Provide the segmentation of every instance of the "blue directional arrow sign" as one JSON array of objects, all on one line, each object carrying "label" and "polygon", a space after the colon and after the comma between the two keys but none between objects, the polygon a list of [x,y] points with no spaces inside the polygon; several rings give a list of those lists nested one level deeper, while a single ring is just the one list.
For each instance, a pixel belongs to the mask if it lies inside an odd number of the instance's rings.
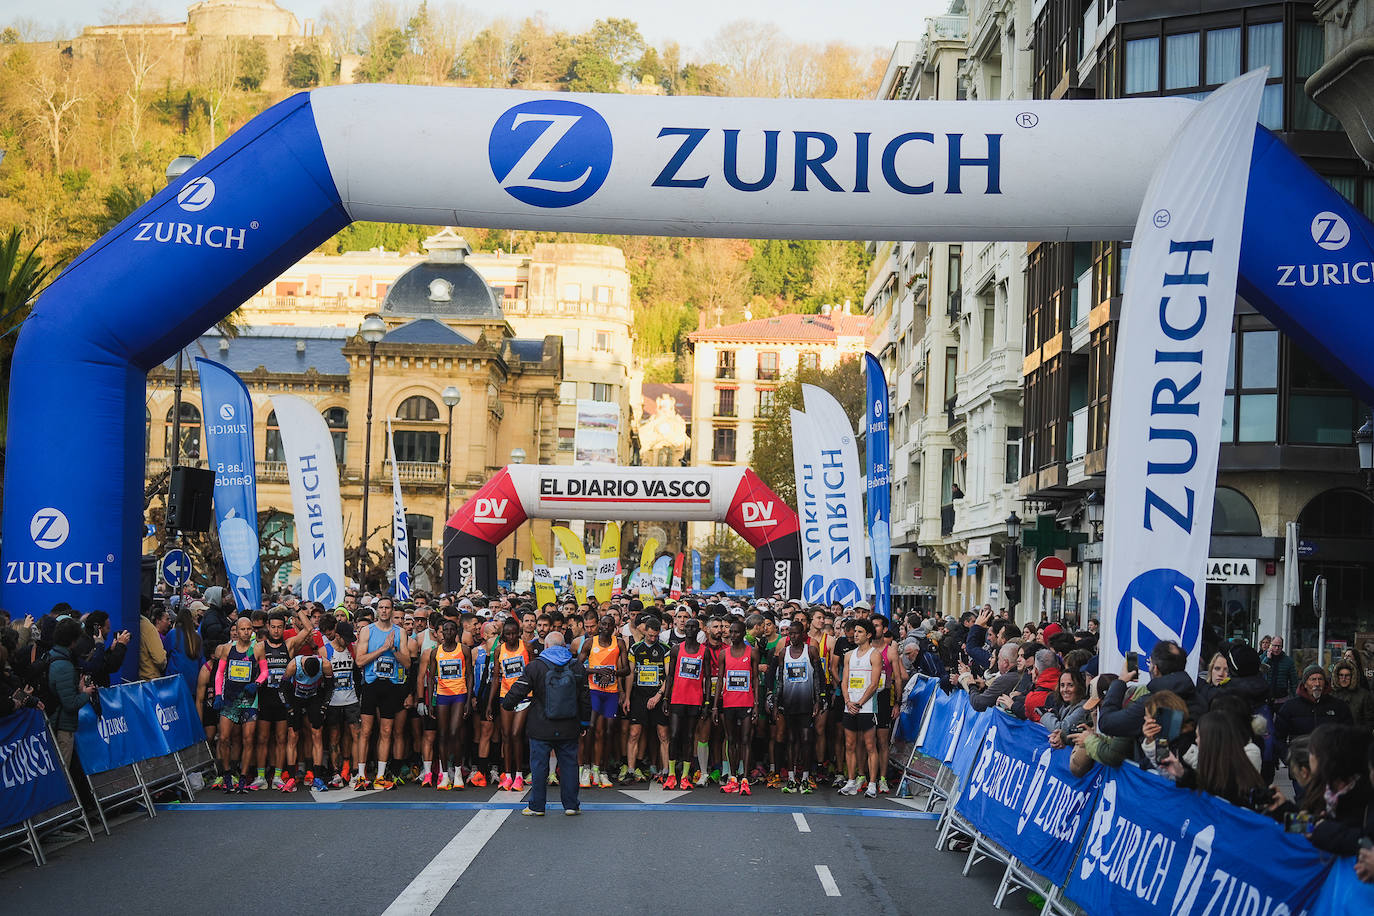
[{"label": "blue directional arrow sign", "polygon": [[185,551],[180,549],[174,549],[167,552],[163,557],[160,564],[161,578],[170,586],[174,588],[180,588],[188,582],[191,576],[192,568],[191,560]]}]

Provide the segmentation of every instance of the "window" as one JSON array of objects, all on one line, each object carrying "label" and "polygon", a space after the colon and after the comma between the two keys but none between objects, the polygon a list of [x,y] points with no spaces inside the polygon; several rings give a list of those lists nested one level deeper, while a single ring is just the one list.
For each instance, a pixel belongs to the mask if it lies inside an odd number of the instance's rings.
[{"label": "window", "polygon": [[597,331],[595,334],[595,349],[599,351],[604,351],[608,352],[612,349],[611,344],[612,337],[611,332],[605,331]]},{"label": "window", "polygon": [[564,283],[562,289],[561,300],[571,302],[578,302],[582,299],[581,285],[578,283]]},{"label": "window", "polygon": [[611,402],[615,400],[615,387],[608,383],[592,383],[592,399],[596,401],[607,402]]},{"label": "window", "polygon": [[1293,128],[1297,130],[1339,130],[1340,126],[1336,119],[1318,106],[1307,96],[1303,83],[1322,65],[1324,58],[1324,36],[1322,24],[1313,22],[1298,22],[1296,38],[1296,79],[1293,88]]},{"label": "window", "polygon": [[1249,499],[1243,493],[1231,488],[1218,486],[1215,491],[1214,511],[1211,526],[1211,535],[1234,536],[1249,536],[1258,537],[1262,534],[1260,522],[1256,511]]},{"label": "window", "polygon": [[577,398],[577,383],[574,381],[564,381],[559,383],[559,400],[564,403],[573,403]]},{"label": "window", "polygon": [[736,459],[736,430],[732,427],[716,427],[713,432],[713,446],[712,461],[717,462],[728,462],[733,463]]},{"label": "window", "polygon": [[558,433],[558,449],[561,451],[572,451],[574,447],[574,442],[575,430],[572,428],[559,428]]},{"label": "window", "polygon": [[432,516],[425,515],[407,514],[405,518],[408,531],[415,542],[432,542],[434,535],[434,520]]},{"label": "window", "polygon": [[995,345],[996,317],[995,305],[989,301],[984,305],[983,312],[982,337],[982,359],[986,360],[990,358]]},{"label": "window", "polygon": [[1351,393],[1325,371],[1321,364],[1292,342],[1288,340],[1287,431],[1286,441],[1296,444],[1349,445],[1353,444],[1353,430],[1360,425],[1359,406]]},{"label": "window", "polygon": [[1008,426],[1006,436],[1004,484],[1014,484],[1018,482],[1022,428],[1018,426]]},{"label": "window", "polygon": [[820,358],[819,353],[813,352],[802,352],[799,356],[799,368],[806,370],[815,370],[819,369],[820,363]]},{"label": "window", "polygon": [[954,498],[954,457],[955,453],[953,449],[943,449],[941,455],[941,506],[951,505]]},{"label": "window", "polygon": [[336,460],[337,464],[341,465],[345,464],[348,422],[348,413],[346,409],[341,407],[334,407],[324,410],[323,415],[333,441]]},{"label": "window", "polygon": [[1192,88],[1199,85],[1200,37],[1197,31],[1167,36],[1165,46],[1165,90]]},{"label": "window", "polygon": [[610,305],[613,303],[613,287],[602,285],[596,285],[594,289],[595,302],[599,304]]},{"label": "window", "polygon": [[396,418],[400,420],[411,421],[433,421],[439,419],[439,410],[432,400],[424,396],[416,395],[405,399],[397,409]]},{"label": "window", "polygon": [[276,415],[274,410],[269,415],[266,421],[264,460],[268,462],[285,462],[285,456]]},{"label": "window", "polygon": [[734,350],[720,350],[717,355],[717,361],[716,378],[721,379],[734,379],[736,376],[736,355]]},{"label": "window", "polygon": [[764,417],[768,415],[772,409],[775,399],[775,389],[761,388],[758,391],[758,403],[757,416]]},{"label": "window", "polygon": [[1125,91],[1126,95],[1155,92],[1159,90],[1159,38],[1151,37],[1126,41],[1126,62]]},{"label": "window", "polygon": [[1277,438],[1279,338],[1277,330],[1262,327],[1249,329],[1243,328],[1232,335],[1232,344],[1227,373],[1227,392],[1223,408],[1222,441],[1240,443],[1275,442]]},{"label": "window", "polygon": [[732,417],[736,416],[736,409],[735,402],[736,390],[732,388],[717,389],[717,406],[715,415],[721,417]]},{"label": "window", "polygon": [[1259,116],[1260,123],[1273,130],[1280,130],[1284,127],[1283,112],[1283,89],[1282,85],[1284,52],[1282,22],[1250,25],[1247,30],[1246,70],[1252,70],[1262,66],[1269,66],[1268,78],[1272,81],[1264,87]]},{"label": "window", "polygon": [[440,458],[440,435],[437,431],[403,430],[394,430],[393,435],[397,462],[439,463]]},{"label": "window", "polygon": [[[182,400],[180,407],[180,458],[185,459],[198,460],[200,456],[201,412],[196,405]],[[173,425],[175,421],[175,407],[169,409],[166,416],[165,453],[168,459],[175,461],[178,456],[174,454],[173,443]]]},{"label": "window", "polygon": [[948,276],[947,283],[949,291],[948,300],[949,317],[952,322],[957,320],[961,311],[962,287],[962,246],[958,244],[950,244],[948,254]]},{"label": "window", "polygon": [[946,411],[952,412],[957,396],[958,349],[954,347],[947,347],[945,361],[944,395]]},{"label": "window", "polygon": [[760,380],[776,380],[778,377],[778,352],[759,352],[758,357],[757,378]]},{"label": "window", "polygon": [[1205,81],[1207,85],[1219,85],[1241,75],[1241,30],[1238,26],[1229,28],[1213,29],[1206,32],[1206,49],[1207,61]]}]

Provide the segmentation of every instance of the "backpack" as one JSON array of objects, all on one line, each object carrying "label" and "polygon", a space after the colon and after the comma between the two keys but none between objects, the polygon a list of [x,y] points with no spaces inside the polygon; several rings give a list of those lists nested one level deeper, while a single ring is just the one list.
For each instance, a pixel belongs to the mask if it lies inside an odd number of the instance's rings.
[{"label": "backpack", "polygon": [[[34,688],[34,695],[43,705],[49,719],[54,722],[62,709],[61,700],[51,680],[51,666],[56,659],[51,649],[34,663],[31,669],[31,684]],[[73,685],[79,687],[80,672],[73,660]]]},{"label": "backpack", "polygon": [[545,718],[549,720],[564,720],[579,718],[578,699],[578,681],[568,664],[547,667],[544,675],[543,696]]}]

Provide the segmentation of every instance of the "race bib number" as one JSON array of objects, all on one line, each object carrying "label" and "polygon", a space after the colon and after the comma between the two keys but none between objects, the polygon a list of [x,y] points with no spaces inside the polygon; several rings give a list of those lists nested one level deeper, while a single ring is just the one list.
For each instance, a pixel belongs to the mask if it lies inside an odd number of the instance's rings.
[{"label": "race bib number", "polygon": [[503,678],[510,679],[515,679],[520,677],[524,669],[524,660],[522,656],[515,656],[503,659],[501,665]]},{"label": "race bib number", "polygon": [[268,686],[275,687],[279,685],[283,679],[287,662],[273,659],[268,661]]},{"label": "race bib number", "polygon": [[659,686],[660,680],[660,673],[658,668],[654,667],[642,667],[637,669],[636,682],[638,686],[645,687],[655,687]]},{"label": "race bib number", "polygon": [[613,667],[599,666],[591,670],[592,682],[596,687],[609,689],[613,687],[615,678],[615,670]]},{"label": "race bib number", "polygon": [[678,673],[680,677],[697,680],[701,679],[702,669],[701,658],[692,658],[683,656],[679,660],[679,664]]},{"label": "race bib number", "polygon": [[375,660],[374,667],[374,672],[377,677],[386,678],[393,678],[396,671],[396,663],[394,657],[384,655]]},{"label": "race bib number", "polygon": [[750,680],[748,671],[729,671],[726,675],[726,690],[733,692],[747,692],[750,688]]},{"label": "race bib number", "polygon": [[241,660],[231,660],[228,666],[228,670],[227,675],[229,680],[239,683],[245,683],[250,679],[252,670],[251,662],[246,659]]},{"label": "race bib number", "polygon": [[785,677],[788,682],[801,682],[806,680],[807,676],[807,665],[803,662],[793,661],[787,663],[785,667]]},{"label": "race bib number", "polygon": [[462,664],[460,659],[440,660],[438,664],[439,677],[442,679],[457,679],[462,677]]},{"label": "race bib number", "polygon": [[866,679],[860,675],[850,675],[848,683],[850,691],[856,691],[863,692],[866,688]]}]

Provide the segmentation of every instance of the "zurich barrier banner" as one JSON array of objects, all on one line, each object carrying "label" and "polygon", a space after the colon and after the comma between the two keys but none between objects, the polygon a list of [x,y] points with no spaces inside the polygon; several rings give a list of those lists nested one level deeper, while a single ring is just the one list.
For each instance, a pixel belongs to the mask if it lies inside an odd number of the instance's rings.
[{"label": "zurich barrier banner", "polygon": [[194,700],[183,679],[175,676],[99,689],[100,711],[89,705],[80,710],[75,742],[83,768],[90,773],[100,773],[139,761],[178,751],[204,740],[204,733]]},{"label": "zurich barrier banner", "polygon": [[42,712],[36,709],[22,709],[0,720],[0,827],[8,827],[73,798],[60,757],[51,737]]},{"label": "zurich barrier banner", "polygon": [[818,489],[820,500],[821,543],[828,565],[825,601],[851,607],[863,598],[866,577],[863,520],[862,480],[859,471],[856,440],[851,423],[843,408],[830,393],[813,385],[802,385],[802,391],[807,415],[818,438],[819,461],[813,486]]},{"label": "zurich barrier banner", "polygon": [[1148,653],[1158,640],[1175,640],[1188,652],[1188,673],[1197,675],[1201,636],[1203,595],[1222,422],[1222,412],[1248,174],[1260,96],[1266,71],[1254,71],[1216,91],[1189,116],[1155,169],[1136,226],[1117,339],[1130,344],[1118,347],[1111,406],[1102,595],[1101,671],[1119,671],[1125,652]]},{"label": "zurich barrier banner", "polygon": [[1354,873],[1355,857],[1337,860],[1332,864],[1318,897],[1310,912],[1311,916],[1348,916],[1352,914],[1374,912],[1374,884],[1364,883]]},{"label": "zurich barrier banner", "polygon": [[827,552],[824,547],[821,518],[822,508],[818,477],[820,464],[819,435],[811,418],[804,412],[791,408],[790,412],[795,486],[802,564],[802,598],[809,604],[826,603],[826,585],[830,571]]},{"label": "zurich barrier banner", "polygon": [[399,470],[395,453],[391,419],[388,415],[387,424],[388,456],[391,464],[393,497],[392,532],[394,567],[394,596],[397,601],[409,601],[411,596],[410,579],[410,545],[407,531],[406,518],[399,477]]},{"label": "zurich barrier banner", "polygon": [[1199,916],[1206,914],[1300,914],[1313,905],[1330,861],[1302,835],[1286,833],[1268,817],[1227,803],[1204,793],[1181,790],[1163,777],[1126,765],[1105,771],[1103,785],[1093,808],[1089,832],[1070,874],[1067,896],[1092,914]]},{"label": "zurich barrier banner", "polygon": [[904,698],[894,731],[893,741],[910,741],[916,738],[924,715],[939,686],[935,679],[922,675],[917,675],[917,681]]},{"label": "zurich barrier banner", "polygon": [[990,717],[969,730],[975,754],[970,771],[959,771],[956,757],[956,772],[968,772],[955,809],[986,836],[1011,851],[1031,869],[1059,886],[1068,876],[1081,836],[1086,829],[1104,768],[1097,764],[1083,777],[1074,777],[1068,767],[1073,748],[1052,749],[1047,745],[1048,730],[1034,723],[1018,720],[993,710],[984,711]]},{"label": "zurich barrier banner", "polygon": [[344,570],[342,516],[337,467],[332,438],[320,412],[308,402],[297,396],[278,394],[271,398],[277,416],[290,485],[301,566],[301,591],[304,598],[332,607],[341,601],[344,593]]},{"label": "zurich barrier banner", "polygon": [[866,422],[867,487],[866,518],[874,587],[873,610],[886,618],[891,617],[891,581],[890,470],[888,406],[888,387],[881,365],[871,353],[865,353],[866,401]]},{"label": "zurich barrier banner", "polygon": [[260,544],[257,526],[257,499],[253,434],[253,410],[248,390],[239,377],[223,364],[197,356],[197,364],[203,409],[205,443],[211,467],[215,474],[213,496],[217,530],[229,583],[239,610],[251,610],[261,608]]},{"label": "zurich barrier banner", "polygon": [[965,691],[957,691],[951,694],[936,693],[932,712],[921,740],[921,751],[928,756],[947,764],[952,762],[965,723],[975,715]]}]

